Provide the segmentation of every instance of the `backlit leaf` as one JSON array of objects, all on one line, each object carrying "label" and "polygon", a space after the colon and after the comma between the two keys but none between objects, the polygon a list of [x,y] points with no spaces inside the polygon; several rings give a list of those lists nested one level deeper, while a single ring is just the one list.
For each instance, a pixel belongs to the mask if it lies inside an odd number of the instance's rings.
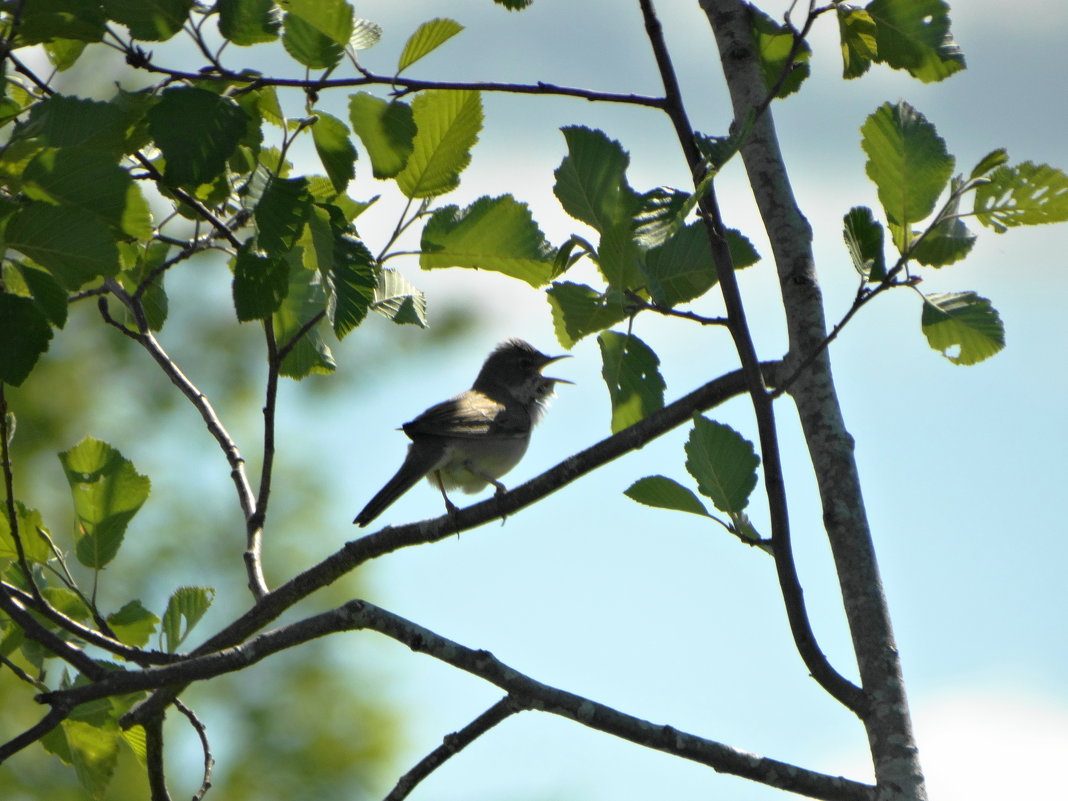
[{"label": "backlit leaf", "polygon": [[454,20],[446,18],[436,18],[422,24],[408,40],[405,45],[400,56],[397,70],[398,74],[417,61],[427,55],[464,29],[462,25]]},{"label": "backlit leaf", "polygon": [[1005,342],[1003,325],[998,314],[989,301],[973,292],[959,292],[925,295],[921,320],[921,327],[931,347],[939,351],[953,363],[963,365],[975,364],[988,358],[1004,348]]},{"label": "backlit leaf", "polygon": [[[925,117],[903,100],[895,105],[886,102],[862,124],[862,146],[868,157],[866,168],[869,178],[876,184],[879,198],[889,221],[903,227],[923,219],[931,214],[952,173],[955,159],[947,152],[945,143]],[[905,243],[896,242],[900,251]]]},{"label": "backlit leaf", "polygon": [[419,94],[413,102],[412,111],[416,128],[412,152],[403,169],[396,177],[398,187],[408,198],[427,198],[447,193],[458,186],[460,174],[470,162],[470,151],[477,141],[483,119],[480,93],[461,89],[457,91],[431,90]]},{"label": "backlit leaf", "polygon": [[663,407],[665,384],[659,372],[659,360],[655,353],[636,336],[605,330],[598,337],[602,358],[602,375],[609,391],[612,407],[611,431],[616,433],[643,419]]},{"label": "backlit leaf", "polygon": [[61,453],[59,457],[71,489],[76,517],[75,552],[78,559],[85,566],[97,569],[103,568],[113,559],[121,544],[127,525],[150,494],[149,478],[138,473],[131,462],[109,444],[87,437],[68,451]]},{"label": "backlit leaf", "polygon": [[434,213],[424,228],[421,243],[420,266],[424,269],[455,267],[492,270],[524,281],[537,288],[548,283],[552,272],[555,254],[531,216],[529,208],[508,195],[494,198],[484,196],[463,210],[456,206],[443,207]]}]

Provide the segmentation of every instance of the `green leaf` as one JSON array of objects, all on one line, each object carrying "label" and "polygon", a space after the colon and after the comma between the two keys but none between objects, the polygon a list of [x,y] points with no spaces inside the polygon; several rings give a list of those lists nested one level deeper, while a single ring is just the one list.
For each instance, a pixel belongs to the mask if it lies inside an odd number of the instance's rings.
[{"label": "green leaf", "polygon": [[272,177],[269,182],[254,210],[257,233],[257,245],[269,256],[277,258],[284,256],[295,244],[302,231],[311,211],[312,201],[307,181],[304,177],[291,179]]},{"label": "green leaf", "polygon": [[353,131],[360,137],[371,161],[374,178],[383,179],[397,176],[405,166],[412,152],[416,128],[411,107],[400,101],[388,102],[367,93],[358,93],[350,96],[349,109]]},{"label": "green leaf", "polygon": [[181,30],[194,4],[194,0],[103,0],[104,7],[110,19],[127,26],[133,38],[148,41],[163,41],[169,39]]},{"label": "green leaf", "polygon": [[247,245],[241,248],[233,259],[234,276],[232,290],[234,304],[238,320],[243,322],[258,319],[265,319],[277,311],[288,293],[289,285],[289,265],[283,257],[260,256]]},{"label": "green leaf", "polygon": [[353,8],[343,0],[280,0],[279,4],[286,12],[284,23],[283,44],[292,57],[305,66],[315,69],[330,69],[338,64],[353,32]]},{"label": "green leaf", "polygon": [[944,210],[921,238],[913,242],[909,254],[911,258],[924,265],[936,267],[946,266],[962,259],[969,253],[975,241],[976,237],[959,217],[959,204],[964,181],[958,177],[951,181],[951,201]]},{"label": "green leaf", "polygon": [[58,206],[75,206],[93,214],[118,230],[132,237],[146,239],[152,235],[152,223],[148,203],[128,172],[120,167],[103,152],[83,148],[45,149],[28,164],[24,172],[24,191],[31,197]]},{"label": "green leaf", "polygon": [[757,482],[756,470],[760,462],[752,444],[731,428],[699,415],[695,415],[694,426],[685,447],[687,455],[686,468],[697,481],[700,492],[713,500],[714,505],[720,510],[729,514],[741,513],[747,505],[749,497]]},{"label": "green leaf", "polygon": [[707,229],[703,223],[698,222],[685,227],[661,245],[650,250],[645,256],[643,271],[647,280],[647,288],[653,300],[657,303],[669,307],[692,300],[702,295],[717,283],[718,278],[709,243]]},{"label": "green leaf", "polygon": [[497,4],[503,6],[508,10],[513,11],[523,10],[533,4],[533,0],[493,0]]},{"label": "green leaf", "polygon": [[928,294],[923,305],[921,327],[931,347],[939,351],[953,363],[963,365],[975,364],[992,356],[1005,347],[1004,326],[998,314],[989,301],[972,292]]},{"label": "green leaf", "polygon": [[226,39],[240,46],[248,46],[277,39],[281,24],[275,3],[271,0],[219,0],[217,7],[219,14],[219,31]]},{"label": "green leaf", "polygon": [[569,152],[554,173],[555,179],[554,192],[566,212],[574,218],[587,224],[601,232],[621,224],[631,225],[633,218],[642,210],[643,200],[627,183],[626,174],[629,158],[619,142],[610,139],[601,131],[575,126],[562,128]]},{"label": "green leaf", "polygon": [[44,313],[32,299],[0,291],[0,382],[18,387],[31,372],[39,357],[48,349],[52,334],[52,330]]},{"label": "green leaf", "polygon": [[843,236],[854,267],[866,280],[876,282],[882,281],[886,275],[884,247],[884,230],[880,222],[876,220],[871,209],[867,207],[854,207],[843,218]]},{"label": "green leaf", "polygon": [[113,559],[119,549],[127,526],[149,495],[150,483],[148,478],[138,473],[131,462],[109,444],[88,437],[70,450],[58,455],[71,488],[77,522],[75,538],[75,554],[83,565],[100,570]]},{"label": "green leaf", "polygon": [[346,0],[278,0],[280,5],[290,17],[298,18],[331,41],[343,47],[347,45],[353,32],[353,8]]},{"label": "green leaf", "polygon": [[875,24],[875,35],[878,60],[896,69],[902,69],[924,82],[939,81],[965,68],[964,56],[950,34],[949,5],[942,0],[874,0],[865,8]]},{"label": "green leaf", "polygon": [[[327,298],[321,281],[310,281],[309,276],[319,275],[302,269],[290,262],[290,284],[285,300],[272,318],[279,347],[286,347],[305,326],[315,318],[323,315],[327,305]],[[336,365],[329,348],[324,342],[316,325],[298,338],[283,360],[280,369],[281,374],[292,378],[301,379],[311,374],[329,374],[335,371]]]},{"label": "green leaf", "polygon": [[177,589],[170,597],[161,623],[161,634],[164,639],[163,646],[167,652],[174,653],[210,607],[215,597],[215,589],[208,587],[183,586]]},{"label": "green leaf", "polygon": [[132,123],[130,110],[121,108],[119,104],[96,101],[57,94],[34,104],[21,135],[25,137],[39,137],[45,145],[61,148],[70,147],[81,147],[105,150],[116,155],[121,154],[125,149],[127,129]]},{"label": "green leaf", "polygon": [[403,169],[396,177],[397,186],[408,198],[428,198],[447,193],[458,186],[460,174],[470,162],[470,151],[477,141],[483,120],[481,99],[478,91],[458,90],[429,90],[418,95],[411,106],[417,133],[413,141],[413,149]]},{"label": "green leaf", "polygon": [[848,79],[856,78],[866,73],[873,61],[877,60],[878,56],[875,22],[866,10],[853,6],[843,4],[836,7],[839,29],[843,62],[843,78]]},{"label": "green leaf", "polygon": [[555,333],[561,345],[568,349],[587,335],[601,331],[626,318],[628,313],[619,294],[614,292],[602,294],[586,285],[569,282],[554,282],[546,292],[552,313]]},{"label": "green leaf", "polygon": [[179,87],[165,90],[160,100],[148,113],[149,129],[166,160],[165,179],[171,185],[195,189],[199,185],[211,182],[225,170],[227,161],[245,134],[250,121],[248,115],[240,106],[230,99],[202,89],[190,87]]},{"label": "green leaf", "polygon": [[415,324],[422,328],[427,327],[427,307],[425,295],[394,269],[381,269],[379,275],[379,282],[374,294],[374,299],[371,310],[398,324]]},{"label": "green leaf", "polygon": [[998,167],[989,177],[989,181],[977,187],[974,210],[977,220],[1003,234],[1008,227],[1054,223],[1068,221],[1068,176],[1062,171],[1044,164],[1035,164],[1029,161],[1013,167]]},{"label": "green leaf", "polygon": [[624,493],[629,498],[648,506],[685,512],[708,517],[709,513],[704,505],[690,489],[671,479],[661,475],[655,475],[640,479],[632,484]]},{"label": "green leaf", "polygon": [[17,30],[19,45],[37,44],[57,39],[79,40],[85,42],[98,42],[103,38],[107,20],[98,0],[35,0],[23,4]]},{"label": "green leaf", "polygon": [[[40,534],[38,529],[44,530],[41,513],[35,509],[28,508],[16,500],[16,517],[22,548],[28,562],[32,564],[45,564],[54,556],[47,542]],[[13,562],[18,558],[18,550],[11,532],[9,520],[6,511],[0,515],[0,572],[4,572],[2,561]]]},{"label": "green leaf", "polygon": [[685,224],[685,218],[693,208],[691,201],[693,195],[666,187],[657,187],[641,196],[641,207],[634,218],[634,239],[643,251],[662,244],[676,234]]},{"label": "green leaf", "polygon": [[462,25],[454,20],[446,18],[436,18],[422,24],[412,35],[405,44],[398,63],[397,74],[427,55],[464,29]]},{"label": "green leaf", "polygon": [[343,192],[355,175],[356,150],[349,138],[349,131],[346,125],[339,119],[322,111],[316,110],[317,119],[312,128],[313,143],[330,181],[337,192]]},{"label": "green leaf", "polygon": [[[789,29],[779,24],[759,9],[750,8],[753,42],[759,54],[766,87],[770,93],[782,78],[782,83],[776,93],[776,98],[784,98],[798,90],[801,84],[810,73],[809,61],[811,54],[811,47],[803,40],[790,62],[790,57],[794,44],[794,35]],[[786,68],[790,71],[783,80],[782,75]]]},{"label": "green leaf", "polygon": [[996,168],[1002,166],[1007,163],[1008,159],[1007,151],[1003,148],[998,148],[988,154],[974,167],[969,176],[971,181],[986,175]]},{"label": "green leaf", "polygon": [[119,254],[114,237],[105,223],[91,213],[79,208],[66,208],[35,201],[25,206],[11,218],[6,229],[7,246],[21,252],[49,271],[69,290],[77,290],[86,283],[101,276],[115,276],[120,269]]},{"label": "green leaf", "polygon": [[450,267],[460,267],[491,270],[522,280],[535,287],[547,284],[552,274],[555,253],[534,221],[526,204],[518,202],[510,194],[494,198],[484,196],[463,210],[454,205],[441,208],[434,213],[424,228],[421,242],[420,267],[427,270]]},{"label": "green leaf", "polygon": [[146,645],[160,621],[158,617],[148,610],[137,599],[127,603],[117,612],[110,614],[107,618],[108,625],[121,642],[136,647],[142,647]]},{"label": "green leaf", "polygon": [[659,372],[659,358],[639,337],[605,330],[598,337],[602,358],[602,374],[610,395],[612,406],[611,431],[616,433],[638,422],[663,407],[665,384]]},{"label": "green leaf", "polygon": [[373,301],[378,282],[373,256],[363,243],[349,231],[337,231],[334,250],[335,257],[322,279],[327,293],[327,315],[339,340],[363,321]]},{"label": "green leaf", "polygon": [[[896,105],[884,104],[865,121],[861,128],[863,149],[868,155],[866,170],[869,177],[877,186],[879,198],[889,221],[903,227],[925,218],[931,214],[952,173],[955,159],[947,152],[945,143],[925,117],[902,100]],[[905,243],[895,243],[901,251]]]},{"label": "green leaf", "polygon": [[298,16],[287,14],[284,19],[284,28],[282,39],[285,50],[299,63],[308,68],[329,70],[334,68],[340,63],[344,53],[343,46],[334,41]]},{"label": "green leaf", "polygon": [[84,51],[87,43],[81,40],[56,38],[44,44],[44,48],[51,62],[59,72],[65,71],[73,66]]},{"label": "green leaf", "polygon": [[65,763],[73,767],[78,781],[89,796],[94,799],[103,799],[117,764],[119,745],[118,725],[111,719],[100,725],[74,719],[67,719],[41,739],[42,745]]},{"label": "green leaf", "polygon": [[349,42],[349,48],[355,51],[365,50],[371,48],[380,41],[382,34],[382,29],[380,25],[369,20],[360,18],[355,18],[353,26],[353,32]]}]

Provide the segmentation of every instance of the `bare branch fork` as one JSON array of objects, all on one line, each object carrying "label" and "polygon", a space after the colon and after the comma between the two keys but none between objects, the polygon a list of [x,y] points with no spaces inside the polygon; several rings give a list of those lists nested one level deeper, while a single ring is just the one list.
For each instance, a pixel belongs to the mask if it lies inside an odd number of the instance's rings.
[{"label": "bare branch fork", "polygon": [[591,700],[537,681],[507,665],[486,651],[468,648],[368,602],[355,599],[339,607],[252,638],[242,645],[194,658],[181,665],[156,667],[133,673],[113,673],[93,684],[43,695],[45,702],[60,700],[68,706],[115,694],[161,686],[180,674],[205,679],[244,668],[282,650],[295,647],[316,638],[343,631],[372,630],[500,687],[510,696],[466,729],[462,738],[473,738],[510,715],[505,705],[538,710],[568,718],[583,725],[650,748],[781,789],[832,801],[872,801],[874,788],[863,783],[810,770],[745,751],[668,726],[655,724]]},{"label": "bare branch fork", "polygon": [[[728,328],[734,340],[756,416],[769,509],[772,544],[779,581],[792,634],[799,653],[811,674],[822,687],[842,704],[859,714],[867,706],[862,691],[832,666],[818,645],[805,610],[803,595],[792,553],[789,516],[772,400],[760,370],[758,357],[749,330],[714,186],[710,185],[697,204],[705,224],[728,317]],[[652,0],[639,0],[648,36],[665,89],[667,101],[665,110],[673,124],[684,155],[691,170],[694,186],[699,187],[706,176],[706,164],[698,149],[659,21]]]}]

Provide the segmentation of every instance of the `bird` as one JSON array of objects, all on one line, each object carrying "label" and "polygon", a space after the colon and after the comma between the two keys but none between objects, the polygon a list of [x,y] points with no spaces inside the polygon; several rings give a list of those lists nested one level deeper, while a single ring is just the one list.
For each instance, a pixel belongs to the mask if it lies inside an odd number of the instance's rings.
[{"label": "bird", "polygon": [[543,415],[558,383],[574,383],[565,379],[542,376],[541,372],[546,366],[569,356],[547,356],[523,340],[513,338],[499,344],[488,356],[470,389],[446,401],[432,406],[401,428],[411,440],[405,460],[397,472],[352,521],[364,528],[424,476],[441,491],[448,515],[458,510],[445,491],[458,488],[473,494],[492,484],[498,494],[507,490],[499,479],[515,466],[526,452],[533,427]]}]

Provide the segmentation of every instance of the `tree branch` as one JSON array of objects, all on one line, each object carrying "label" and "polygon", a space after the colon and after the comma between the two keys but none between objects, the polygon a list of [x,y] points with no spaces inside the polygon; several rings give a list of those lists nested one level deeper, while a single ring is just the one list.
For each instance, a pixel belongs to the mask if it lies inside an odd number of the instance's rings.
[{"label": "tree branch", "polygon": [[182,80],[197,83],[207,80],[223,80],[245,84],[252,88],[271,86],[301,89],[312,94],[331,89],[379,85],[392,87],[397,96],[419,91],[437,89],[454,91],[459,90],[516,94],[529,94],[571,97],[592,102],[603,102],[659,108],[663,106],[665,99],[633,94],[605,92],[563,86],[540,81],[534,84],[495,82],[466,82],[419,80],[390,75],[381,75],[365,72],[360,77],[328,79],[294,79],[263,76],[252,78],[247,74],[215,69],[206,73],[177,70],[147,62],[136,65],[147,71],[167,76],[170,80]]},{"label": "tree branch", "polygon": [[[851,435],[847,431],[837,399],[827,350],[823,351],[799,377],[790,393],[797,407],[819,488],[825,527],[831,547],[867,705],[862,718],[866,728],[881,799],[922,799],[927,796],[913,736],[902,674],[865,511]],[[808,354],[816,353],[825,337],[826,325],[811,245],[811,229],[796,203],[778,144],[770,109],[755,122],[740,152],[771,243],[784,302],[790,345],[787,373]],[[748,5],[740,0],[700,0],[715,34],[736,120],[747,119],[766,91],[758,54],[753,49]]]},{"label": "tree branch", "polygon": [[47,618],[53,623],[86,642],[126,660],[142,666],[153,664],[170,664],[183,659],[182,655],[140,649],[132,647],[79,623],[52,606],[36,599],[30,594],[5,582],[0,582],[0,591],[6,592],[25,607]]},{"label": "tree branch", "polygon": [[[255,500],[245,472],[245,461],[237,446],[221,422],[208,398],[191,381],[165,351],[147,327],[137,331],[133,331],[113,319],[108,311],[106,298],[101,297],[98,302],[100,312],[105,321],[142,346],[157,363],[171,381],[193,405],[200,414],[210,432],[221,448],[231,468],[231,477],[235,485],[243,514],[246,520],[252,515],[255,509]],[[124,304],[129,296],[118,287],[122,294],[115,294]]]},{"label": "tree branch", "polygon": [[[580,724],[641,745],[702,764],[717,771],[747,778],[774,787],[830,801],[873,801],[873,788],[863,783],[824,774],[745,751],[667,726],[654,724],[592,700],[536,681],[499,660],[487,651],[468,648],[368,602],[356,599],[339,607],[254,637],[240,646],[191,659],[180,665],[152,668],[134,673],[110,673],[99,682],[39,696],[47,702],[71,705],[110,695],[145,689],[170,681],[173,674],[184,673],[187,678],[204,679],[244,668],[280,651],[322,636],[343,631],[372,630],[491,683],[507,692],[517,707],[531,708],[568,718]],[[152,719],[161,723],[161,714]]]},{"label": "tree branch", "polygon": [[403,801],[419,783],[426,779],[432,772],[443,765],[447,760],[461,751],[481,736],[509,717],[524,709],[510,696],[506,696],[458,731],[445,737],[442,744],[401,777],[383,801]]},{"label": "tree branch", "polygon": [[[650,415],[641,421],[574,455],[537,477],[509,491],[457,511],[431,520],[383,529],[347,543],[340,550],[268,593],[251,609],[193,651],[192,655],[199,656],[234,646],[274,620],[290,607],[313,592],[326,586],[365,562],[402,548],[439,541],[517,511],[541,499],[585,474],[627,453],[638,449],[667,431],[691,420],[694,413],[707,410],[745,391],[744,377],[739,370],[712,381]],[[122,725],[128,727],[161,713],[180,691],[180,685],[160,690],[124,716]],[[772,384],[780,363],[762,364]]]},{"label": "tree branch", "polygon": [[21,734],[0,745],[0,764],[19,751],[35,743],[61,723],[69,715],[69,709],[57,705],[52,707],[39,722]]},{"label": "tree branch", "polygon": [[155,720],[147,721],[144,725],[146,736],[146,767],[152,801],[171,801],[165,778],[163,724],[163,716],[159,715]]},{"label": "tree branch", "polygon": [[[859,689],[832,666],[819,646],[808,617],[793,557],[787,498],[775,423],[773,404],[762,376],[757,355],[748,326],[714,186],[710,184],[697,204],[705,224],[729,321],[728,327],[738,352],[757,423],[769,511],[771,534],[777,573],[792,634],[800,656],[813,677],[824,689],[848,708],[858,713],[866,703]],[[707,170],[694,138],[694,130],[689,121],[674,70],[652,0],[639,0],[649,38],[665,88],[667,103],[665,109],[673,124],[680,144],[691,171],[695,188],[701,186]]]}]

